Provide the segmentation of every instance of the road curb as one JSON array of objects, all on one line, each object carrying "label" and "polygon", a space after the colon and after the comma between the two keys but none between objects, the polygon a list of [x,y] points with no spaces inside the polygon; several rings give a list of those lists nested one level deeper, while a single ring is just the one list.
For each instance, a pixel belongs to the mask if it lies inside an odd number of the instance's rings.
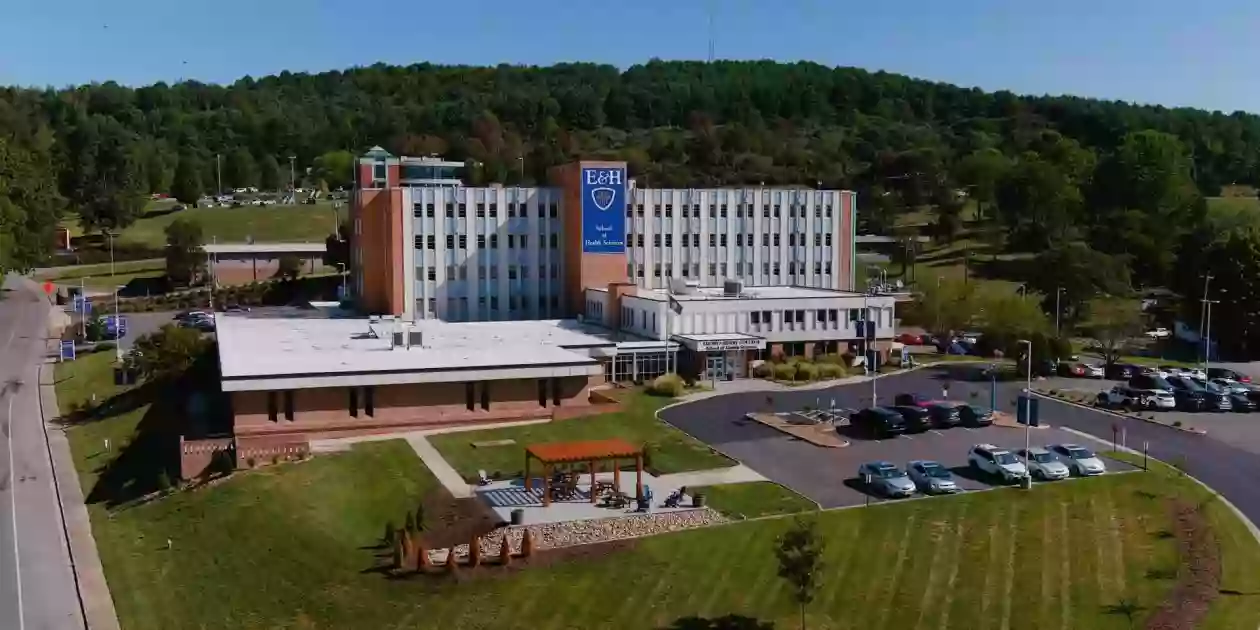
[{"label": "road curb", "polygon": [[53,377],[49,362],[39,367],[39,394],[42,422],[61,511],[62,520],[84,621],[88,630],[119,630],[120,626],[91,528],[91,523],[65,431],[52,422],[59,416]]},{"label": "road curb", "polygon": [[1142,417],[1135,414],[1125,414],[1099,407],[1087,405],[1077,402],[1065,400],[1034,389],[1030,392],[1037,397],[1088,410],[1109,415],[1116,418],[1131,419],[1172,430],[1198,436],[1207,436],[1207,430],[1172,426],[1168,424]]}]

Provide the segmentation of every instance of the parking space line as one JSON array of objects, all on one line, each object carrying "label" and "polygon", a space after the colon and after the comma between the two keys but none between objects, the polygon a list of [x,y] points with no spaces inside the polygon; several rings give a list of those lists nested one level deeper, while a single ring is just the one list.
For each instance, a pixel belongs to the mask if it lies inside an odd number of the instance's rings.
[{"label": "parking space line", "polygon": [[936,430],[931,430],[930,432],[934,434],[939,436],[943,435],[940,431]]}]

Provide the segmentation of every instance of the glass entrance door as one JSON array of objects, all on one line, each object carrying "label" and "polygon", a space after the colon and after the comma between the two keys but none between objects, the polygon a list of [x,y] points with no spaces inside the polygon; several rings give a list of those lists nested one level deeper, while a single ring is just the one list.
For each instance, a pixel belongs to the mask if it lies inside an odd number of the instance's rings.
[{"label": "glass entrance door", "polygon": [[726,380],[726,358],[724,354],[718,354],[716,355],[706,355],[706,362],[705,380]]}]

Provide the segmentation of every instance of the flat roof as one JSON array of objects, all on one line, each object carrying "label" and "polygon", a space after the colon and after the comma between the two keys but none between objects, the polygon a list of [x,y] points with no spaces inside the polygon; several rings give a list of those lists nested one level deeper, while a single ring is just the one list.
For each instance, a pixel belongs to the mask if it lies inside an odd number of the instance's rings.
[{"label": "flat roof", "polygon": [[[858,298],[868,295],[864,293],[818,288],[794,286],[745,286],[738,296],[726,296],[723,287],[691,287],[688,293],[673,293],[672,297],[679,302],[721,300],[828,298]],[[671,294],[667,289],[652,289],[640,287],[625,295],[656,301],[667,301]],[[607,292],[606,288],[591,288],[591,290]]]},{"label": "flat roof", "polygon": [[621,439],[612,439],[532,444],[526,447],[527,453],[543,463],[579,462],[617,458],[632,458],[642,454],[642,448]]},{"label": "flat roof", "polygon": [[206,244],[202,246],[204,252],[212,254],[250,254],[273,253],[323,253],[327,251],[326,243],[320,242],[261,243],[220,243]]},{"label": "flat roof", "polygon": [[333,375],[448,371],[559,366],[587,366],[596,363],[588,354],[573,349],[616,346],[614,341],[587,332],[581,323],[571,320],[549,320],[455,323],[438,320],[413,321],[410,330],[422,333],[419,346],[391,348],[391,333],[401,322],[363,318],[320,317],[317,312],[301,317],[287,312],[279,315],[266,313],[216,313],[216,324],[221,375],[225,380],[289,377],[305,375]]},{"label": "flat roof", "polygon": [[708,333],[704,334],[679,334],[674,336],[685,339],[696,341],[733,341],[747,339],[762,339],[762,337],[743,333]]}]

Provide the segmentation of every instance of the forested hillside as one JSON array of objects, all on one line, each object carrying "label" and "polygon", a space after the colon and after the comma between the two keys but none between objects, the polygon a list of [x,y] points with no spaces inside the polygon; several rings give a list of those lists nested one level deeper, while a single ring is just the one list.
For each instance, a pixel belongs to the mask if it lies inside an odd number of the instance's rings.
[{"label": "forested hillside", "polygon": [[[580,157],[621,158],[646,185],[794,184],[852,188],[859,191],[862,229],[887,232],[902,212],[928,210],[931,234],[946,242],[962,231],[964,199],[973,199],[993,248],[1061,256],[1061,263],[1108,271],[1098,287],[1177,285],[1182,241],[1206,226],[1202,195],[1215,195],[1224,183],[1260,184],[1260,117],[1065,97],[1033,97],[961,87],[850,68],[768,62],[653,62],[624,70],[586,63],[533,67],[375,66],[344,71],[241,79],[228,87],[189,82],[132,89],[109,83],[59,90],[0,89],[0,265],[23,266],[35,263],[59,212],[74,212],[88,230],[124,226],[134,220],[148,192],[171,191],[184,200],[214,187],[219,154],[224,186],[287,185],[289,156],[311,184],[346,185],[351,155],[377,143],[398,154],[440,154],[469,162],[468,177],[475,182],[541,181],[549,167]],[[1196,247],[1214,238],[1204,231]]]}]

